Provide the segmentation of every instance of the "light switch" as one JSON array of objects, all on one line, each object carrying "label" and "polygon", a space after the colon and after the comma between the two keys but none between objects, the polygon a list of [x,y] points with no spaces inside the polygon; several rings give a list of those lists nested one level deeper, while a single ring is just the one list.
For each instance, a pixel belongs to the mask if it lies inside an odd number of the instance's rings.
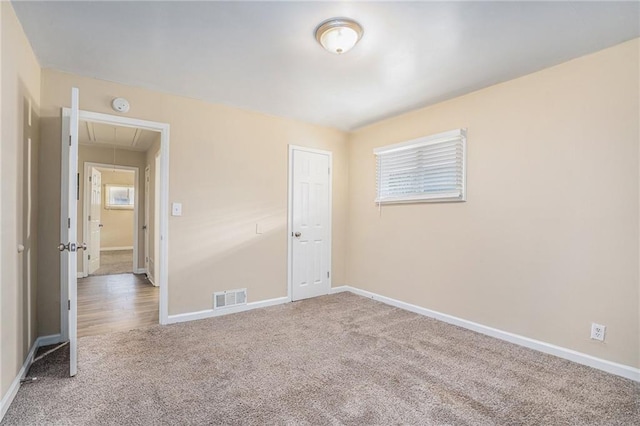
[{"label": "light switch", "polygon": [[263,234],[263,232],[262,225],[260,223],[256,223],[256,234]]},{"label": "light switch", "polygon": [[172,216],[181,216],[182,214],[182,204],[180,203],[174,203],[176,202],[172,203]]}]

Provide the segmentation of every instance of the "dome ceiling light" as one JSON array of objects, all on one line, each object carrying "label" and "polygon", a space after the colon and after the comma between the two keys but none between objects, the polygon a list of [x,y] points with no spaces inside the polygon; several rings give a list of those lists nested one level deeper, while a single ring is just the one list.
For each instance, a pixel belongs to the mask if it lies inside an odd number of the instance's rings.
[{"label": "dome ceiling light", "polygon": [[346,18],[332,18],[323,22],[316,28],[315,35],[318,42],[329,52],[340,55],[347,52],[352,49],[361,38],[363,34],[363,29],[356,21]]}]

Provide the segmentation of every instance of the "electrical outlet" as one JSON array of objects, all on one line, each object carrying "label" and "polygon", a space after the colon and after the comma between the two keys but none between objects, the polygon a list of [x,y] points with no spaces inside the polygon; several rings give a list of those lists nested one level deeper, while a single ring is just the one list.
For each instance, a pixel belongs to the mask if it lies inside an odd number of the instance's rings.
[{"label": "electrical outlet", "polygon": [[592,323],[591,328],[591,339],[597,340],[600,341],[604,341],[605,339],[606,326],[594,323]]}]

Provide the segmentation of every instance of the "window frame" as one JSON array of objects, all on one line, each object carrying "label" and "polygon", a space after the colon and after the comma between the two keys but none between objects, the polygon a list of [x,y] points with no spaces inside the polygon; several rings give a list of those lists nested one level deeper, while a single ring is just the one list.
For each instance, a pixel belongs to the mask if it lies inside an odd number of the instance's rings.
[{"label": "window frame", "polygon": [[[376,187],[376,194],[374,202],[379,205],[388,204],[418,203],[429,202],[466,202],[466,175],[467,151],[466,140],[467,128],[462,128],[453,130],[414,139],[398,143],[375,148],[373,151],[376,163],[375,175]],[[414,192],[409,194],[392,197],[386,197],[381,199],[380,189],[382,185],[379,164],[380,156],[405,150],[414,149],[451,141],[457,141],[460,141],[462,146],[461,169],[461,176],[462,186],[459,194],[453,195],[442,194],[444,193]]]},{"label": "window frame", "polygon": [[[105,191],[104,208],[108,210],[134,210],[135,204],[135,186],[126,184],[105,184]],[[123,188],[127,190],[131,204],[111,204],[111,194],[112,190],[117,189],[123,189]]]}]

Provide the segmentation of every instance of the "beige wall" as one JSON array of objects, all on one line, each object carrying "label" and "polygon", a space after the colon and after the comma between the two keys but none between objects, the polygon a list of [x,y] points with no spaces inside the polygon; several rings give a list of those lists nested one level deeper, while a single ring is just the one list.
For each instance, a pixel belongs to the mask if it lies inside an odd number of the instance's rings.
[{"label": "beige wall", "polygon": [[[363,128],[352,135],[349,145],[349,232],[347,240],[348,268],[347,281],[350,285],[472,321],[631,366],[639,367],[639,98],[638,39],[533,74]],[[375,188],[373,148],[457,128],[468,128],[468,201],[464,203],[417,204],[383,206],[381,216],[374,202]],[[605,344],[589,340],[591,321],[608,326]]]},{"label": "beige wall", "polygon": [[[130,117],[169,123],[171,137],[169,199],[183,204],[183,217],[169,217],[169,314],[211,309],[213,291],[247,287],[249,302],[287,296],[287,236],[286,232],[287,194],[287,145],[293,144],[329,150],[334,154],[333,193],[333,281],[336,286],[345,283],[346,209],[347,156],[346,134],[336,130],[195,100],[49,70],[43,70],[42,93],[41,159],[60,159],[60,108],[68,105],[72,85],[80,88],[80,109],[112,114],[109,104],[112,97],[123,96],[131,102]],[[40,329],[42,334],[59,329],[59,267],[57,255],[43,254],[41,268],[53,277],[38,289],[49,302],[38,312],[46,319]],[[42,161],[41,168],[41,214],[59,218],[59,191],[60,161]],[[44,240],[52,243],[60,237],[57,225],[42,230]],[[255,234],[256,223],[261,223],[265,233]]]},{"label": "beige wall", "polygon": [[[40,67],[9,2],[0,2],[0,43],[1,47],[0,116],[1,129],[0,186],[0,342],[0,398],[5,396],[12,382],[16,377],[37,334],[37,230],[38,220],[37,189],[37,165],[39,136]],[[17,253],[18,243],[25,246],[24,252]]]},{"label": "beige wall", "polygon": [[[144,170],[146,163],[146,153],[128,150],[116,149],[115,154],[115,164],[121,166],[138,167],[138,186],[139,190],[138,199],[139,204],[138,213],[138,227],[139,231],[138,236],[138,268],[144,268],[144,239],[142,228],[144,221]],[[80,199],[78,203],[78,237],[79,241],[85,241],[83,228],[84,224],[84,199],[85,187],[89,178],[84,175],[84,166],[85,162],[105,164],[113,164],[114,160],[114,152],[112,148],[100,147],[94,147],[80,144],[78,156],[78,170],[80,174]],[[132,229],[128,224],[122,230],[110,235],[117,239],[121,237],[126,238],[126,234],[133,235]],[[101,247],[110,247],[106,244],[112,244],[116,246],[109,238],[110,231],[106,230],[107,224],[105,222],[105,233],[100,236],[107,238],[101,241]],[[116,216],[122,219],[122,216],[109,214],[109,212],[106,217],[107,222],[110,217]],[[78,271],[82,271],[83,266],[79,258],[78,265]],[[127,212],[129,216],[133,217],[133,211],[118,211],[121,212]],[[109,225],[111,229],[115,229],[115,223]],[[104,181],[104,174],[102,184],[108,183]],[[103,201],[104,199],[104,185],[103,187]]]},{"label": "beige wall", "polygon": [[[102,201],[101,222],[103,226],[101,233],[101,249],[105,249],[123,247],[133,247],[134,239],[134,209],[111,209],[107,208],[106,202]],[[103,200],[107,193],[105,185],[116,185],[135,186],[135,174],[119,171],[101,170],[103,190],[102,188]],[[143,188],[140,187],[138,197],[140,198],[140,202],[144,201],[144,195]],[[138,209],[144,211],[144,205]],[[139,251],[143,252],[142,246]]]}]

